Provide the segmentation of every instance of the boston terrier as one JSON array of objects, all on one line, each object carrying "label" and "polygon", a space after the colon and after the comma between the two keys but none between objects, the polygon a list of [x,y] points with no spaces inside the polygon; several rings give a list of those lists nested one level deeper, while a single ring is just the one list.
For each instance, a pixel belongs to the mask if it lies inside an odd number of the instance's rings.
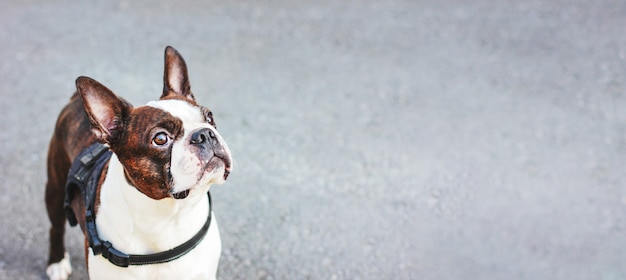
[{"label": "boston terrier", "polygon": [[228,146],[217,130],[211,110],[198,104],[191,90],[185,60],[175,49],[168,46],[165,51],[164,87],[160,99],[139,107],[134,107],[97,81],[87,77],[79,77],[76,81],[77,91],[60,114],[50,143],[47,164],[48,179],[45,196],[48,215],[51,222],[47,274],[50,279],[67,279],[72,271],[69,257],[64,246],[65,223],[79,224],[85,236],[85,258],[90,279],[215,279],[221,250],[221,242],[217,222],[213,216],[209,192],[210,185],[224,183],[231,171],[232,158]]}]

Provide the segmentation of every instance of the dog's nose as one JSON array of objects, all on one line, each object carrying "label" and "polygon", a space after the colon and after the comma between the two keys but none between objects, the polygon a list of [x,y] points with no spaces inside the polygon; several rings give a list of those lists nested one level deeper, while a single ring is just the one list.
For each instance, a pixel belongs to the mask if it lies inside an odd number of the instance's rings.
[{"label": "dog's nose", "polygon": [[213,145],[217,142],[217,138],[214,132],[208,128],[200,128],[192,133],[190,143],[196,145],[205,145],[209,144]]}]

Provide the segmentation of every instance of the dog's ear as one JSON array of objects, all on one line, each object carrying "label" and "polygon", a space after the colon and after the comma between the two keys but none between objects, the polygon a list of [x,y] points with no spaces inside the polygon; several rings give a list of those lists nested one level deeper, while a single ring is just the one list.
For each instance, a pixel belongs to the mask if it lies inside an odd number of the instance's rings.
[{"label": "dog's ear", "polygon": [[84,108],[92,125],[92,130],[96,136],[101,142],[108,143],[112,143],[119,139],[124,127],[124,122],[132,109],[132,105],[117,96],[110,90],[98,82],[88,77],[79,77],[76,81],[77,90],[84,106]]},{"label": "dog's ear", "polygon": [[165,50],[164,67],[164,82],[163,93],[160,99],[167,99],[168,97],[181,96],[195,102],[195,99],[191,91],[188,76],[187,67],[183,57],[179,54],[177,50],[170,46],[167,46]]}]

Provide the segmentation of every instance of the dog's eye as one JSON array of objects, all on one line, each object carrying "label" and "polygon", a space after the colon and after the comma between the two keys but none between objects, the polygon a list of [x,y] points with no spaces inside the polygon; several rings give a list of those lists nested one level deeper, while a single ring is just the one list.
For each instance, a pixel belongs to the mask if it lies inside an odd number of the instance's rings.
[{"label": "dog's eye", "polygon": [[158,146],[161,146],[166,145],[169,141],[169,137],[166,133],[162,132],[159,132],[161,133],[156,134],[152,140],[152,143]]},{"label": "dog's eye", "polygon": [[205,117],[206,122],[210,124],[211,125],[216,128],[216,126],[213,117],[212,112],[208,109],[203,107],[202,110],[202,112]]}]

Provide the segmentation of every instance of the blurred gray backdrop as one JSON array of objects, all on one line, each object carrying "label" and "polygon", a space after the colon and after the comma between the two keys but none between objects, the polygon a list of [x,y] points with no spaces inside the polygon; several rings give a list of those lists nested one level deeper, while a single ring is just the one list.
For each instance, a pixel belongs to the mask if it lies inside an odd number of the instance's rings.
[{"label": "blurred gray backdrop", "polygon": [[[213,110],[219,128],[234,154],[235,168],[226,184],[213,187],[214,208],[220,225],[224,248],[219,271],[220,279],[626,279],[626,1],[399,1],[183,1],[12,1],[0,0],[0,279],[43,279],[46,271],[48,223],[43,202],[47,145],[57,114],[73,93],[76,76],[85,75],[96,79],[138,106],[160,96],[165,45],[175,46],[187,60],[192,88],[198,100]],[[86,279],[81,231],[71,227],[66,241],[75,271],[71,279]]]}]

